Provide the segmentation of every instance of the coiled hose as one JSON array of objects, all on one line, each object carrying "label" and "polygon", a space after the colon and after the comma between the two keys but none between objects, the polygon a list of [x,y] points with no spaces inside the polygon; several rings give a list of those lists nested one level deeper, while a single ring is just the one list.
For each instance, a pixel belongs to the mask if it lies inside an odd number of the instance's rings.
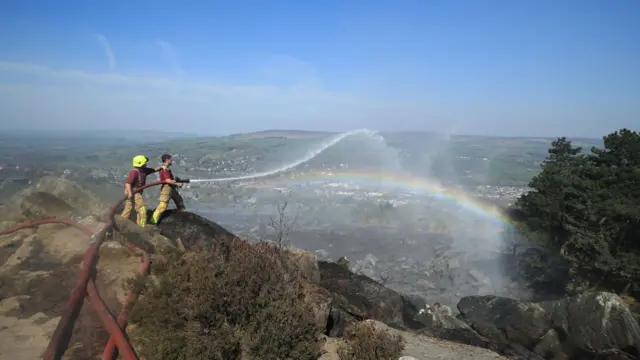
[{"label": "coiled hose", "polygon": [[[116,358],[119,351],[125,360],[139,360],[125,334],[127,311],[136,300],[139,294],[134,292],[127,297],[116,320],[100,296],[94,281],[99,251],[107,232],[114,227],[115,223],[114,215],[118,208],[127,198],[123,197],[110,209],[106,223],[102,229],[95,234],[85,226],[70,219],[62,218],[54,218],[24,223],[5,230],[0,230],[0,237],[23,229],[36,227],[45,224],[65,224],[77,228],[92,239],[92,244],[85,253],[83,259],[83,267],[79,281],[74,288],[68,301],[67,306],[43,356],[44,360],[57,360],[62,358],[69,344],[74,326],[85,299],[87,297],[110,336],[107,344],[102,355],[102,360],[112,360]],[[143,257],[139,272],[143,276],[149,273],[150,262],[149,251],[139,246],[127,241],[126,246],[133,251],[141,252]],[[147,188],[166,183],[159,181],[134,189],[132,193],[138,193]]]}]

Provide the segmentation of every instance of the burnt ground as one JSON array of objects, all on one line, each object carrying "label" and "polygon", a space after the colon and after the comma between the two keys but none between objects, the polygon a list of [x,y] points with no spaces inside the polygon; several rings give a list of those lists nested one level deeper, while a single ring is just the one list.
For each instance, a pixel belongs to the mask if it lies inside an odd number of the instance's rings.
[{"label": "burnt ground", "polygon": [[[29,259],[16,268],[12,269],[13,278],[3,275],[4,282],[0,284],[0,299],[18,295],[29,295],[29,299],[21,300],[21,305],[19,310],[7,313],[6,315],[20,318],[27,318],[38,312],[42,312],[50,318],[61,316],[66,308],[69,297],[80,276],[82,256],[77,256],[65,264],[59,263],[46,252],[41,242],[35,239],[33,254]],[[65,358],[77,360],[94,359],[101,353],[108,339],[108,334],[104,329],[99,318],[86,298],[84,305],[76,322],[71,340]],[[121,306],[115,295],[106,282],[97,275],[96,284],[98,291],[111,311],[117,314]],[[17,275],[21,271],[48,271],[48,276],[37,276],[30,280],[23,279],[23,274]],[[10,248],[6,247],[0,248],[0,256],[2,260],[6,260],[20,245],[14,245]]]}]

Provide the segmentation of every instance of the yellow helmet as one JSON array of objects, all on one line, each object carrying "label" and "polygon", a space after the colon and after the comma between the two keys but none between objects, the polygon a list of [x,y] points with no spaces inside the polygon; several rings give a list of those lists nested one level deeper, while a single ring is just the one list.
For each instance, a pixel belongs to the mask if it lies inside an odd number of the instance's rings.
[{"label": "yellow helmet", "polygon": [[134,157],[133,158],[132,163],[134,167],[141,167],[147,164],[148,160],[149,160],[146,156],[142,155],[138,155]]}]

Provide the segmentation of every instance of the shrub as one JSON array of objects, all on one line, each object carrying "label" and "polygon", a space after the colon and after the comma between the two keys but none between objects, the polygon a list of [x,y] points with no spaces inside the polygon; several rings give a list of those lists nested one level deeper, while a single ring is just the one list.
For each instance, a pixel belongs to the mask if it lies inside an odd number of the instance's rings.
[{"label": "shrub", "polygon": [[339,356],[341,360],[395,360],[400,357],[405,345],[404,340],[401,335],[397,334],[393,335],[383,329],[375,328],[374,325],[366,321],[351,324],[345,331],[345,344],[340,346],[338,350]]},{"label": "shrub", "polygon": [[[130,320],[137,325],[133,334],[142,355],[147,359],[194,359],[247,359],[278,360],[285,359],[316,360],[320,353],[316,337],[320,330],[315,323],[311,306],[302,300],[302,281],[296,269],[283,260],[283,253],[273,246],[265,244],[251,244],[235,240],[226,256],[219,252],[183,253],[173,251],[163,254],[165,259],[153,267],[156,281],[146,280],[142,286],[142,296],[132,310]],[[132,286],[141,286],[139,279],[132,282]]]}]

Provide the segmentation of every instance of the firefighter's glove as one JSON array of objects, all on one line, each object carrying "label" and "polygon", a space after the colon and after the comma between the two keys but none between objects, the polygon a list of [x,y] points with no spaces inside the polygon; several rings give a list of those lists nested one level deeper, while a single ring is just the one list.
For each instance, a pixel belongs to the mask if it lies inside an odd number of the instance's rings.
[{"label": "firefighter's glove", "polygon": [[178,188],[182,188],[184,184],[182,183],[176,183],[176,185]]}]

